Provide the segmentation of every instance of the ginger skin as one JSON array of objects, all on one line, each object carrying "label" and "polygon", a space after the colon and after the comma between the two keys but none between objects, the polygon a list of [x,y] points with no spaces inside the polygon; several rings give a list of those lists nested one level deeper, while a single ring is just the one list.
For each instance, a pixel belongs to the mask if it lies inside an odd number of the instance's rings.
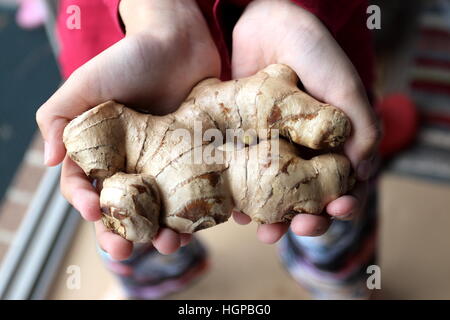
[{"label": "ginger skin", "polygon": [[[278,129],[280,134],[295,143],[314,149],[325,149],[337,147],[343,143],[350,133],[350,122],[343,112],[332,106],[319,102],[297,88],[298,77],[288,66],[278,64],[269,66],[251,77],[224,82],[214,79],[207,79],[199,83],[176,112],[162,117],[139,113],[113,101],[106,102],[86,112],[69,123],[64,132],[64,141],[69,157],[77,163],[88,176],[101,182],[100,204],[103,212],[103,222],[111,230],[132,241],[149,242],[156,233],[160,224],[182,233],[190,233],[227,221],[234,207],[260,223],[288,222],[297,213],[320,214],[327,204],[348,191],[352,185],[350,162],[342,155],[328,153],[306,160],[300,158],[294,145],[283,139],[271,138],[271,129]],[[196,152],[204,153],[205,148],[210,148],[213,142],[204,141],[198,146],[175,134],[179,128],[194,136],[194,121],[201,124],[201,136],[209,129],[218,129],[224,136],[227,129],[255,130],[260,142],[231,152],[225,148],[212,148],[212,155],[225,160],[221,162],[193,162]],[[278,143],[278,151],[273,148],[272,141]]]}]

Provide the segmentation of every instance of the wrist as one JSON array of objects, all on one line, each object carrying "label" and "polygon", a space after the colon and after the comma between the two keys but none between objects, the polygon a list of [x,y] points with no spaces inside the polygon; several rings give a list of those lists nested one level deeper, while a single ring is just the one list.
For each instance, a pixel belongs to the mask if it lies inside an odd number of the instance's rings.
[{"label": "wrist", "polygon": [[120,17],[125,27],[125,31],[127,35],[134,34],[145,33],[149,31],[153,33],[164,33],[171,30],[168,26],[179,22],[175,17],[180,14],[189,14],[189,10],[195,10],[197,5],[195,0],[121,0],[119,6],[119,11]]},{"label": "wrist", "polygon": [[119,14],[125,29],[126,34],[132,34],[137,33],[142,30],[148,28],[151,20],[152,9],[152,5],[156,1],[148,0],[121,0],[119,4]]},{"label": "wrist", "polygon": [[292,27],[310,26],[313,28],[321,22],[316,16],[298,4],[291,0],[253,0],[246,8],[242,16],[248,15],[249,16],[265,16],[272,24],[274,20],[279,23],[287,24]]}]

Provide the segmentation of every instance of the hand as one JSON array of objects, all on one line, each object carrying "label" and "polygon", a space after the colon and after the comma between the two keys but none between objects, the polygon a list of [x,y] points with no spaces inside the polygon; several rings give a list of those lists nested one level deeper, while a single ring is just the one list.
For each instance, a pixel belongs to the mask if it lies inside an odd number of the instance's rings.
[{"label": "hand", "polygon": [[[194,0],[183,1],[169,0],[121,0],[120,13],[126,29],[126,37],[76,70],[64,84],[37,112],[36,116],[38,124],[45,141],[45,163],[52,167],[63,161],[61,177],[61,190],[66,199],[77,209],[86,220],[96,221],[97,238],[101,247],[117,260],[125,259],[131,254],[132,243],[108,231],[99,220],[101,216],[98,194],[82,170],[67,157],[62,138],[63,131],[68,122],[85,111],[105,101],[113,99],[119,102],[150,111],[154,114],[163,114],[172,112],[179,106],[196,83],[208,77],[218,77],[220,72],[220,58],[203,17]],[[191,235],[180,235],[169,229],[162,229],[152,243],[162,253],[169,254],[188,242]]]},{"label": "hand", "polygon": [[[352,122],[352,133],[343,150],[350,160],[356,172],[359,181],[351,195],[345,195],[329,203],[326,209],[327,215],[317,216],[299,213],[291,222],[291,228],[294,233],[301,236],[315,236],[323,234],[331,224],[330,216],[339,219],[350,219],[363,209],[366,196],[367,182],[371,169],[371,160],[375,152],[380,136],[377,120],[366,96],[365,90],[355,69],[345,54],[323,24],[313,15],[289,1],[256,0],[249,5],[235,26],[233,33],[233,45],[232,68],[234,78],[246,77],[272,63],[284,63],[295,70],[308,93],[321,101],[334,105],[344,111]],[[268,243],[274,243],[288,230],[288,224],[260,225],[257,232],[259,240]],[[250,218],[236,211],[233,216],[237,222],[243,224],[250,222]]]}]

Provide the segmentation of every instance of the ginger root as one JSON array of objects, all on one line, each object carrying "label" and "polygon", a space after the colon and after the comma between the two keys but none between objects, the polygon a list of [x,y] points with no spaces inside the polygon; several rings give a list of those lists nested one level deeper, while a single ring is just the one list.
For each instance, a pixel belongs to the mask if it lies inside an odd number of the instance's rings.
[{"label": "ginger root", "polygon": [[[273,129],[279,130],[281,136],[297,144],[316,150],[339,147],[350,134],[350,122],[343,112],[333,106],[319,102],[297,88],[298,79],[294,71],[284,65],[276,64],[267,67],[251,77],[223,82],[216,79],[206,79],[198,84],[176,112],[162,117],[140,113],[113,101],[106,102],[86,112],[69,123],[64,132],[64,141],[69,157],[79,165],[88,176],[99,181],[101,186],[100,203],[103,214],[103,223],[111,230],[132,241],[148,242],[155,236],[161,224],[182,233],[190,233],[227,221],[233,208],[242,211],[261,224],[288,221],[297,213],[320,214],[327,204],[349,190],[352,185],[350,162],[343,155],[326,153],[305,161],[301,158],[295,145],[282,138],[272,136]],[[235,142],[194,140],[197,134],[203,135],[215,130],[225,135],[229,129],[255,133],[237,137],[247,144],[230,152],[229,146],[235,146]],[[200,163],[195,161],[197,154],[203,155]],[[187,134],[189,139],[184,139],[180,132]],[[209,151],[205,159],[205,150]]]}]

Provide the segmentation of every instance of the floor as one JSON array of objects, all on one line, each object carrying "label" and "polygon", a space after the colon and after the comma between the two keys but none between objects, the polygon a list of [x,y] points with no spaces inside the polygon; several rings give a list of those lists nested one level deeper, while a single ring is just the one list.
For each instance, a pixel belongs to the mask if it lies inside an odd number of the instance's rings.
[{"label": "floor", "polygon": [[[450,299],[450,253],[448,249],[450,217],[450,186],[409,178],[386,174],[381,178],[380,207],[381,213],[379,251],[381,271],[381,290],[374,292],[374,297],[386,299]],[[204,239],[211,251],[211,269],[206,275],[186,290],[169,297],[171,299],[309,299],[308,294],[291,279],[279,263],[275,246],[263,245],[256,240],[254,234],[254,226],[238,226],[233,221],[218,227],[200,232],[199,236]],[[50,299],[119,299],[124,298],[117,284],[113,278],[103,267],[95,251],[93,228],[89,223],[84,222],[80,226],[73,246],[68,252],[51,292]],[[66,269],[72,265],[80,266],[81,275],[81,287],[75,290],[68,289],[66,283],[69,276]]]},{"label": "floor", "polygon": [[[209,272],[184,291],[168,297],[172,299],[302,299],[307,298],[306,293],[294,282],[290,278],[279,263],[275,246],[269,246],[259,243],[254,236],[255,226],[240,226],[231,222],[212,229],[202,231],[199,236],[207,244],[211,254],[211,262]],[[92,226],[87,223],[82,223],[75,240],[76,245],[70,250],[58,276],[49,299],[115,299],[123,297],[114,279],[106,272],[97,255],[94,243]],[[81,275],[81,286],[79,290],[71,290],[67,288],[66,283],[68,275],[65,271],[69,265],[76,265],[80,267]]]},{"label": "floor", "polygon": [[450,252],[449,248],[450,240],[450,185],[433,183],[422,180],[392,176],[385,176],[381,182],[381,199],[380,262],[382,269],[382,297],[389,299],[450,299]]}]

